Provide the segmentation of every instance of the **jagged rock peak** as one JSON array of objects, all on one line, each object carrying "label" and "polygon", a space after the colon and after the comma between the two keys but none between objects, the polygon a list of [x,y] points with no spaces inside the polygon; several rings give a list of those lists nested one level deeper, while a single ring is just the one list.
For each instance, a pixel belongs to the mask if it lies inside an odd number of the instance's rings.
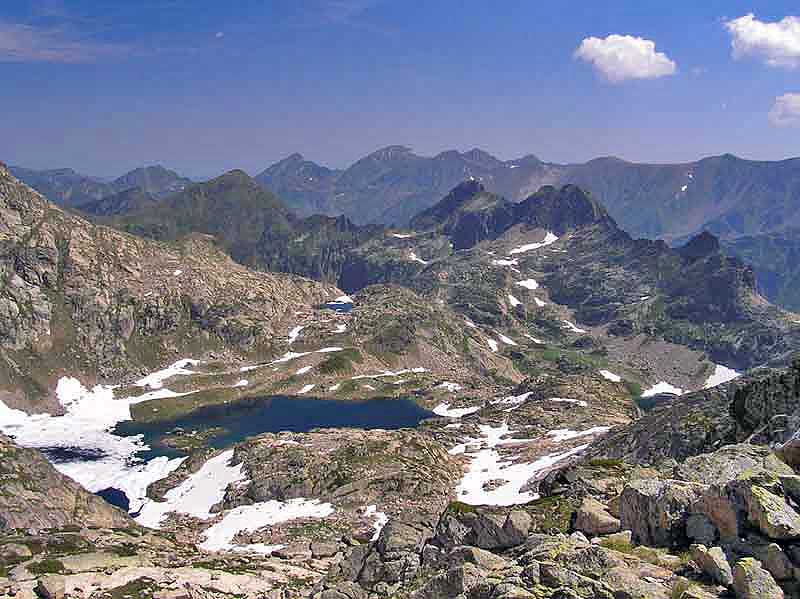
[{"label": "jagged rock peak", "polygon": [[526,222],[549,228],[560,235],[567,230],[581,226],[595,224],[600,224],[616,227],[615,223],[602,204],[589,193],[576,185],[568,184],[559,189],[550,185],[543,186],[535,193],[519,204],[518,210],[519,214],[518,218]]},{"label": "jagged rock peak", "polygon": [[421,212],[411,220],[411,227],[423,230],[439,225],[449,218],[466,202],[478,194],[486,192],[485,188],[479,180],[475,179],[469,179],[459,184],[454,188],[439,202],[430,208]]}]

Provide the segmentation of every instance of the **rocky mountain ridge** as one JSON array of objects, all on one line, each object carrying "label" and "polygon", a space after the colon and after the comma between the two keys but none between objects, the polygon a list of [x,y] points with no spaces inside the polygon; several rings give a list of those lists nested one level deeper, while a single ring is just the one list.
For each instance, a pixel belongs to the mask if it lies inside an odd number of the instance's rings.
[{"label": "rocky mountain ridge", "polygon": [[231,261],[209,238],[195,235],[171,246],[97,226],[56,207],[12,177],[5,167],[0,166],[0,272],[6,284],[0,290],[0,383],[3,400],[21,406],[28,401],[47,401],[59,372],[82,372],[99,379],[162,364],[168,356],[191,347],[194,352],[224,349],[237,352],[256,353],[270,349],[274,323],[288,310],[325,301],[339,294],[338,289],[294,276],[251,272]]},{"label": "rocky mountain ridge", "polygon": [[[783,245],[770,241],[770,237],[782,237],[794,244],[800,209],[800,158],[774,162],[745,160],[728,154],[680,164],[641,164],[604,156],[578,165],[549,163],[532,156],[504,162],[478,149],[468,152],[446,151],[432,157],[418,156],[408,148],[392,146],[366,157],[345,170],[330,170],[297,156],[277,163],[255,178],[285,200],[290,208],[302,215],[317,213],[346,216],[357,223],[407,224],[414,215],[432,206],[459,182],[474,176],[490,191],[516,203],[523,200],[543,186],[573,184],[591,192],[631,236],[665,240],[677,245],[707,229],[725,242],[727,250],[753,264],[764,277],[761,283],[767,297],[790,309],[800,309],[800,304],[792,293],[791,279],[775,268],[776,259],[790,265]],[[753,251],[754,247],[769,245],[769,251]],[[742,237],[752,241],[736,243]]]}]

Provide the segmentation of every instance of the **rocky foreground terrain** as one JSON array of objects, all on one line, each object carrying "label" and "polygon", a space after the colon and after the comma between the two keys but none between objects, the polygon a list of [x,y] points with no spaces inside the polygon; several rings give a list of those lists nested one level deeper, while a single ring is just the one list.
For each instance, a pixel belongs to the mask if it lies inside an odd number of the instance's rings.
[{"label": "rocky foreground terrain", "polygon": [[[252,271],[228,258],[214,240],[190,229],[165,242],[145,239],[93,224],[58,209],[0,169],[0,264],[6,285],[0,290],[1,428],[9,437],[0,437],[0,592],[22,598],[246,597],[344,599],[399,597],[678,599],[800,597],[800,363],[792,360],[800,342],[799,316],[773,307],[759,295],[751,269],[721,253],[714,236],[701,235],[680,249],[629,238],[594,198],[575,187],[547,188],[513,204],[468,180],[412,221],[413,229],[375,230],[337,258],[340,288],[297,276]],[[352,402],[381,398],[408,399],[431,412],[413,429],[330,428],[262,433],[220,447],[214,440],[226,435],[224,413],[271,396]],[[116,435],[114,425],[164,425],[168,430],[157,442],[179,452],[142,458],[143,440]],[[210,408],[222,417],[205,429],[172,425]],[[90,492],[124,492],[129,515]]]}]

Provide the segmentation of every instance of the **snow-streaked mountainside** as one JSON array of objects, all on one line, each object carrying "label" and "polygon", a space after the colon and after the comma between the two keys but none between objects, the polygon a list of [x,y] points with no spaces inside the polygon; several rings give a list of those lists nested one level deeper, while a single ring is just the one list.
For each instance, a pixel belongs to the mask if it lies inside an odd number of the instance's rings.
[{"label": "snow-streaked mountainside", "polygon": [[[363,227],[328,217],[297,218],[242,172],[231,173],[109,222],[127,232],[95,224],[56,208],[0,167],[0,266],[6,283],[0,292],[0,413],[3,486],[0,500],[0,590],[27,597],[52,591],[85,597],[160,596],[370,598],[726,597],[748,584],[793,597],[796,539],[800,538],[794,433],[800,428],[799,368],[800,326],[795,316],[770,304],[758,293],[751,268],[721,253],[716,237],[705,233],[678,247],[629,237],[597,199],[576,185],[545,186],[514,202],[468,178],[409,220],[409,228]],[[374,176],[385,162],[412,160],[404,148],[393,148],[359,165],[358,173]],[[465,160],[494,169],[492,158],[474,151]],[[309,177],[333,175],[304,166]]]},{"label": "snow-streaked mountainside", "polygon": [[[606,156],[579,164],[558,164],[545,162],[532,155],[504,162],[477,148],[468,152],[446,151],[432,157],[419,156],[407,148],[393,146],[371,154],[343,170],[327,169],[296,154],[264,170],[255,179],[285,200],[290,209],[302,215],[321,213],[333,216],[343,215],[357,223],[407,224],[415,214],[436,204],[447,192],[464,179],[475,177],[490,191],[513,201],[521,201],[544,185],[575,184],[592,193],[627,232],[634,236],[665,240],[676,245],[706,229],[723,239],[729,251],[747,259],[763,277],[761,284],[768,298],[791,309],[800,310],[800,300],[793,291],[794,276],[775,269],[776,263],[786,263],[789,251],[783,238],[796,245],[800,223],[800,158],[774,162],[745,160],[728,154],[680,164],[640,164]],[[744,245],[734,242],[742,237],[751,240]]]}]

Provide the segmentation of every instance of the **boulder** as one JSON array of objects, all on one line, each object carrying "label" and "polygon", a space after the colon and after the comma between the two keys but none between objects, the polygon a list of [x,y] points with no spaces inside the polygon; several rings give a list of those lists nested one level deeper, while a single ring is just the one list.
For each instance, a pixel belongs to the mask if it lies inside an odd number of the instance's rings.
[{"label": "boulder", "polygon": [[745,558],[738,561],[733,568],[733,585],[736,595],[740,599],[784,599],[784,594],[769,572],[763,568],[760,562],[753,558]]},{"label": "boulder", "polygon": [[729,481],[737,478],[745,472],[751,477],[757,475],[790,475],[794,472],[767,447],[744,443],[725,446],[714,452],[690,457],[675,467],[673,476],[677,479],[709,485],[724,485]]},{"label": "boulder", "polygon": [[772,539],[781,540],[790,540],[800,538],[800,515],[781,497],[758,485],[750,485],[746,484],[735,484],[734,490],[739,498],[743,501],[747,512],[747,517],[751,524],[758,528],[763,534]]},{"label": "boulder", "polygon": [[479,586],[489,586],[485,581],[485,573],[472,563],[467,563],[451,568],[431,578],[426,584],[411,595],[412,599],[447,599],[470,594]]},{"label": "boulder", "polygon": [[765,545],[755,546],[752,550],[753,556],[761,562],[763,567],[778,581],[788,580],[793,578],[795,569],[791,561],[787,555],[777,543],[770,543]]},{"label": "boulder", "polygon": [[593,498],[585,497],[576,513],[576,518],[574,526],[576,530],[580,531],[590,536],[603,535],[619,532],[620,528],[620,520],[611,515],[603,504]]},{"label": "boulder", "polygon": [[334,557],[339,550],[338,544],[329,542],[312,542],[310,546],[312,557],[316,559]]},{"label": "boulder", "polygon": [[459,566],[465,563],[471,563],[486,571],[501,570],[509,567],[510,563],[503,558],[491,552],[475,547],[469,547],[463,546],[454,548],[448,555],[448,562],[451,567]]},{"label": "boulder", "polygon": [[447,550],[460,545],[468,545],[490,550],[501,550],[521,545],[527,538],[532,522],[530,515],[523,510],[500,510],[484,508],[461,510],[451,508],[444,512],[437,527],[436,541]]},{"label": "boulder", "polygon": [[676,546],[685,545],[687,540],[686,525],[691,507],[698,499],[706,488],[702,485],[673,480],[639,479],[629,483],[623,491],[620,505],[621,527],[632,532],[633,543],[655,546]]},{"label": "boulder", "polygon": [[715,583],[728,587],[732,585],[733,581],[732,571],[725,555],[720,547],[713,547],[709,549],[703,545],[700,544],[691,546],[691,551],[692,559],[703,572]]},{"label": "boulder", "polygon": [[64,576],[55,574],[56,575],[47,575],[39,579],[35,591],[44,599],[64,599],[66,592],[66,580]]}]

